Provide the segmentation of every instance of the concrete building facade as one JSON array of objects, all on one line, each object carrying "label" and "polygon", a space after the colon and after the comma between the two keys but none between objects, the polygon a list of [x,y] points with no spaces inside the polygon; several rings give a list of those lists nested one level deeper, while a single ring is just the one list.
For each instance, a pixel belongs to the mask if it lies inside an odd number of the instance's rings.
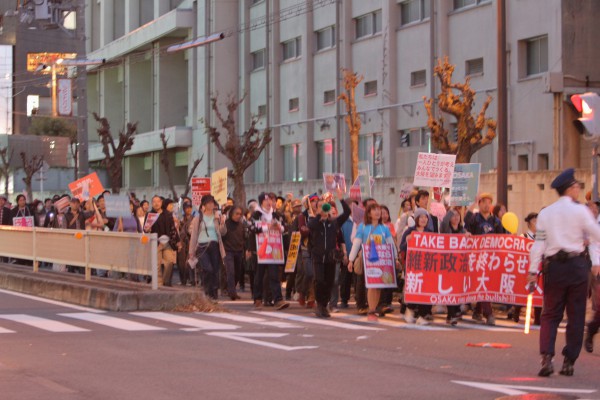
[{"label": "concrete building facade", "polygon": [[[108,118],[115,132],[129,122],[138,122],[139,137],[125,162],[124,187],[135,188],[166,186],[166,175],[159,164],[160,132],[166,131],[171,161],[176,167],[176,184],[182,184],[193,159],[204,156],[196,175],[205,176],[229,163],[209,142],[204,123],[216,124],[210,108],[210,97],[217,94],[221,104],[229,96],[248,95],[237,116],[238,130],[242,133],[253,116],[260,116],[260,127],[273,129],[273,141],[247,174],[247,183],[295,182],[319,179],[323,172],[340,171],[350,175],[349,139],[343,118],[346,110],[339,103],[341,68],[347,68],[364,77],[355,95],[362,122],[359,145],[360,160],[368,160],[374,178],[409,177],[413,175],[418,151],[436,151],[430,146],[423,97],[437,97],[439,86],[431,71],[437,60],[445,56],[455,65],[454,80],[463,81],[468,77],[477,95],[475,113],[488,95],[497,97],[496,35],[497,5],[495,0],[248,0],[230,1],[208,0],[87,0],[86,17],[88,59],[107,58],[107,64],[88,72],[88,109]],[[589,144],[581,139],[571,122],[577,117],[568,95],[600,89],[600,48],[594,44],[593,25],[600,15],[600,2],[592,0],[510,0],[506,2],[507,22],[509,170],[514,171],[555,170],[570,166],[588,168],[590,160]],[[169,45],[219,32],[225,33],[225,38],[213,44],[173,53],[165,52]],[[497,142],[480,150],[471,161],[481,163],[483,173],[496,169]],[[97,161],[103,157],[99,146],[90,145],[90,160]],[[487,114],[496,118],[496,103],[493,99]],[[90,117],[89,133],[93,142],[96,124]]]}]

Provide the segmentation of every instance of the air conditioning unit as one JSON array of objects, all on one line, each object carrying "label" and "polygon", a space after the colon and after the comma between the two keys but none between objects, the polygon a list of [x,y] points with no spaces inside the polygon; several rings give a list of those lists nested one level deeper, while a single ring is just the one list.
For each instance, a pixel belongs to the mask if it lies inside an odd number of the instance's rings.
[{"label": "air conditioning unit", "polygon": [[38,20],[45,19],[49,19],[51,16],[51,14],[49,6],[49,1],[47,0],[44,0],[40,1],[36,1],[35,10],[35,19]]}]

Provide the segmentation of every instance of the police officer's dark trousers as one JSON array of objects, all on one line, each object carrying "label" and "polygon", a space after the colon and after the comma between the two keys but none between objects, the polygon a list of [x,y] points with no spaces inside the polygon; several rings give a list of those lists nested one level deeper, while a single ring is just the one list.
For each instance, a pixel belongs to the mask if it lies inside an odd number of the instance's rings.
[{"label": "police officer's dark trousers", "polygon": [[563,349],[562,354],[574,362],[579,356],[583,341],[589,273],[587,260],[582,255],[561,261],[551,261],[545,271],[543,309],[541,317],[540,340],[540,354],[555,355],[555,344],[558,326],[562,320],[566,308],[568,323],[566,329],[566,345]]},{"label": "police officer's dark trousers", "polygon": [[596,277],[593,277],[593,300],[594,298],[593,307],[594,312],[592,320],[588,323],[588,333],[592,336],[598,333],[600,326],[600,278]]}]

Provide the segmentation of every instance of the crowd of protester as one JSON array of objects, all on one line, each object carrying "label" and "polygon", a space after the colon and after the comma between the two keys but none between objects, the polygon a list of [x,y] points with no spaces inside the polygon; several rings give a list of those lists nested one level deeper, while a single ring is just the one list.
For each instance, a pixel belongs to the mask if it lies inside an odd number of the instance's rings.
[{"label": "crowd of protester", "polygon": [[[436,306],[419,304],[405,304],[402,299],[403,269],[409,240],[414,231],[469,235],[506,234],[501,222],[506,206],[494,203],[491,194],[481,194],[470,207],[451,207],[445,204],[445,216],[441,219],[431,214],[429,206],[431,196],[427,190],[414,190],[407,199],[403,200],[395,222],[388,207],[371,198],[360,201],[343,198],[343,192],[309,195],[300,199],[288,194],[285,198],[272,193],[264,193],[242,205],[229,198],[227,204],[219,205],[211,195],[203,196],[197,209],[187,197],[175,201],[156,196],[149,201],[137,199],[134,193],[130,194],[130,218],[107,218],[105,198],[111,195],[108,191],[83,203],[75,197],[68,199],[68,206],[58,209],[57,204],[66,204],[66,194],[28,204],[24,195],[18,195],[12,208],[5,196],[0,196],[0,225],[11,225],[14,217],[34,217],[35,227],[146,233],[156,233],[160,239],[158,245],[158,285],[172,286],[175,270],[181,286],[200,287],[211,300],[217,301],[220,295],[233,300],[240,299],[239,292],[250,290],[255,308],[272,307],[279,310],[289,307],[292,301],[301,307],[313,309],[317,317],[328,318],[330,313],[349,308],[352,295],[355,301],[356,312],[373,321],[394,311],[394,297],[400,304],[397,308],[406,322],[424,325],[431,323]],[[397,262],[398,289],[369,289],[365,287],[364,271],[356,268],[362,245],[371,242],[392,244]],[[258,263],[256,235],[261,233],[262,223],[281,233],[286,256],[293,231],[302,237],[294,273],[284,274],[282,265]],[[495,314],[500,308],[508,312],[508,318],[520,322],[522,308],[481,302],[474,305],[448,306],[446,322],[455,326],[465,313],[472,312],[471,318],[480,323],[495,324]],[[537,213],[530,213],[525,219],[527,231],[523,236],[535,239]],[[150,227],[147,220],[149,213],[159,214],[156,220]],[[353,209],[361,209],[365,216],[360,221],[353,213]],[[149,277],[130,276],[131,279],[149,281]],[[534,323],[539,324],[540,310],[536,310]],[[598,206],[590,201],[590,207],[598,215]],[[97,270],[96,275],[106,276],[106,271]],[[81,272],[79,268],[68,268],[69,272]]]}]

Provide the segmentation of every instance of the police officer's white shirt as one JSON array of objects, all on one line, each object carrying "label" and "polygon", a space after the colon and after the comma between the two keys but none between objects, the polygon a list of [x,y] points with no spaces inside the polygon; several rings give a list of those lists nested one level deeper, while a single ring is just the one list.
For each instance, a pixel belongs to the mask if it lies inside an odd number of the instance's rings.
[{"label": "police officer's white shirt", "polygon": [[562,250],[568,253],[581,253],[585,250],[584,242],[586,238],[600,242],[600,228],[591,212],[586,206],[577,203],[567,196],[562,196],[556,202],[540,211],[537,220],[537,227],[536,238],[530,252],[530,273],[537,273],[543,256],[552,256]]}]

